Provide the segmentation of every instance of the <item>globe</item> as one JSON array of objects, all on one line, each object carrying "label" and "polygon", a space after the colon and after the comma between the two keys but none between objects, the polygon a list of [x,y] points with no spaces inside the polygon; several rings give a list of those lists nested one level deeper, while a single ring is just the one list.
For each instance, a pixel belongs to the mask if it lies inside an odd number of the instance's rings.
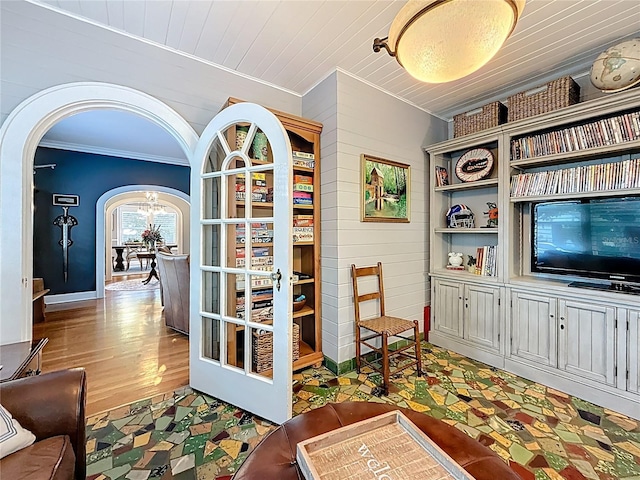
[{"label": "globe", "polygon": [[640,38],[636,38],[619,43],[609,48],[600,54],[593,63],[590,73],[590,78],[593,85],[604,92],[612,93],[624,90],[640,83]]}]

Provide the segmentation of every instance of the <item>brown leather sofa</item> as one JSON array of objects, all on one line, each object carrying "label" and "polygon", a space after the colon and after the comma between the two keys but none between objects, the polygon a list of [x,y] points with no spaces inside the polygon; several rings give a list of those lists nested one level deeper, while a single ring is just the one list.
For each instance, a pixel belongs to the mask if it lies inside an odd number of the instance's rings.
[{"label": "brown leather sofa", "polygon": [[84,369],[77,368],[48,373],[37,376],[27,377],[0,384],[0,400],[2,404],[23,427],[31,431],[36,437],[35,443],[0,460],[0,475],[2,479],[13,480],[27,479],[32,480],[46,479],[51,480],[73,479],[84,480],[86,476],[86,435],[85,431],[86,377]]},{"label": "brown leather sofa", "polygon": [[165,322],[166,326],[180,332],[188,335],[189,331],[189,297],[190,287],[189,264],[189,255],[185,254],[178,254],[174,255],[158,251],[156,255],[159,277],[164,308]]},{"label": "brown leather sofa", "polygon": [[296,417],[284,423],[265,438],[247,458],[231,479],[236,480],[297,480],[304,478],[296,462],[296,447],[299,442],[344,426],[394,410],[400,410],[419,428],[425,433],[443,450],[477,480],[521,480],[520,476],[511,469],[497,454],[459,430],[428,415],[390,405],[370,402],[346,402],[327,405]]}]

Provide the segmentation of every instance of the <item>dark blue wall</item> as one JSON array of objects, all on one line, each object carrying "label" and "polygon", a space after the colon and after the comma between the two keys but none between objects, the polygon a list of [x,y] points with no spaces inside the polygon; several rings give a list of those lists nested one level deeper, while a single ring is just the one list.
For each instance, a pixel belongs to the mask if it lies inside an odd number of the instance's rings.
[{"label": "dark blue wall", "polygon": [[[35,157],[35,165],[56,163],[55,169],[44,168],[36,170],[34,177],[35,190],[34,195],[34,277],[44,277],[45,287],[51,289],[50,294],[58,294],[96,290],[96,264],[96,201],[107,191],[127,185],[155,185],[173,188],[189,195],[190,167],[180,166],[45,148],[38,148]],[[69,249],[68,282],[64,282],[63,272],[62,249],[58,242],[61,238],[61,228],[53,224],[55,218],[63,213],[62,207],[52,205],[52,193],[80,195],[79,207],[69,207],[69,214],[77,218],[78,224],[70,230],[73,244]]]}]

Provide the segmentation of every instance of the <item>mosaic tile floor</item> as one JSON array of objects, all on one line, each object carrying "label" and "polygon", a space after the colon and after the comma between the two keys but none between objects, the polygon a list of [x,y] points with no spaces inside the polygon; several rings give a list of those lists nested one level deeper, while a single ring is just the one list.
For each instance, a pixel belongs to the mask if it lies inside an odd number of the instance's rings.
[{"label": "mosaic tile floor", "polygon": [[[325,368],[309,369],[294,375],[295,415],[331,402],[364,401],[392,403],[431,415],[453,425],[495,451],[525,480],[610,480],[615,479],[640,480],[640,422],[511,374],[495,369],[423,342],[424,377],[417,377],[409,370],[393,378],[389,396],[376,397],[379,374],[354,372],[338,377]],[[173,393],[142,401],[88,418],[87,434],[88,480],[135,480],[159,479],[200,480],[228,480],[258,442],[275,427],[268,422],[186,387]]]}]

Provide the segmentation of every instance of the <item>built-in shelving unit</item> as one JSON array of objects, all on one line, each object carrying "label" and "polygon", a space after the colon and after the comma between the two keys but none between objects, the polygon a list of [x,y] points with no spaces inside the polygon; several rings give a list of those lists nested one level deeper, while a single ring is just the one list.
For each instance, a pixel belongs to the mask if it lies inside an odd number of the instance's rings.
[{"label": "built-in shelving unit", "polygon": [[[430,270],[432,294],[430,342],[527,377],[636,418],[640,418],[640,364],[637,353],[639,343],[640,296],[613,290],[596,290],[568,284],[582,278],[537,273],[531,269],[532,210],[536,203],[556,200],[630,196],[640,196],[640,89],[633,89],[425,147],[429,156],[430,188]],[[498,253],[496,276],[488,277],[446,268],[449,252],[463,252],[466,258],[483,245],[496,245]],[[456,161],[466,152],[477,148],[487,148],[494,154],[494,169],[488,178],[472,182],[461,182],[454,175]],[[448,228],[445,218],[448,209],[454,204],[465,204],[475,213],[475,228]],[[487,201],[498,206],[498,225],[494,228],[480,228],[486,220]],[[436,172],[445,168],[451,185],[438,185]]]},{"label": "built-in shelving unit", "polygon": [[[320,237],[320,142],[321,124],[282,112],[271,110],[281,122],[288,134],[292,149],[294,189],[292,201],[293,221],[293,257],[291,261],[293,274],[303,277],[293,282],[293,298],[304,295],[306,302],[304,306],[292,314],[299,338],[297,350],[294,346],[294,362],[292,367],[294,371],[313,365],[319,366],[323,360],[321,314]],[[273,206],[270,196],[273,192],[273,171],[251,183],[246,179],[236,180],[236,193],[241,190],[256,195],[252,203],[253,212],[246,214],[244,200],[237,196],[232,202],[238,218],[273,217]],[[251,314],[258,313],[258,309],[267,309],[262,323],[272,323],[273,319],[269,317],[268,308],[270,304],[269,292],[273,285],[268,283],[252,286],[251,291],[260,300],[252,305]],[[242,360],[241,342],[238,336],[243,334],[242,329],[230,324],[229,344],[227,350],[230,365],[238,365]],[[228,304],[244,310],[244,285],[239,288],[231,289],[227,294]],[[273,255],[273,241],[252,242],[252,249],[263,249],[266,257]],[[233,241],[228,254],[230,262],[237,262],[238,248],[245,250],[244,246]],[[271,224],[256,225],[258,235],[268,239],[269,233],[275,227]],[[266,146],[266,159],[252,159],[252,165],[273,164],[270,147]],[[235,141],[236,132],[233,128],[228,131],[230,143]],[[269,368],[263,366],[257,370],[262,375],[270,375]],[[231,97],[226,107],[242,101]],[[265,259],[263,268],[269,268],[269,262]]]}]

